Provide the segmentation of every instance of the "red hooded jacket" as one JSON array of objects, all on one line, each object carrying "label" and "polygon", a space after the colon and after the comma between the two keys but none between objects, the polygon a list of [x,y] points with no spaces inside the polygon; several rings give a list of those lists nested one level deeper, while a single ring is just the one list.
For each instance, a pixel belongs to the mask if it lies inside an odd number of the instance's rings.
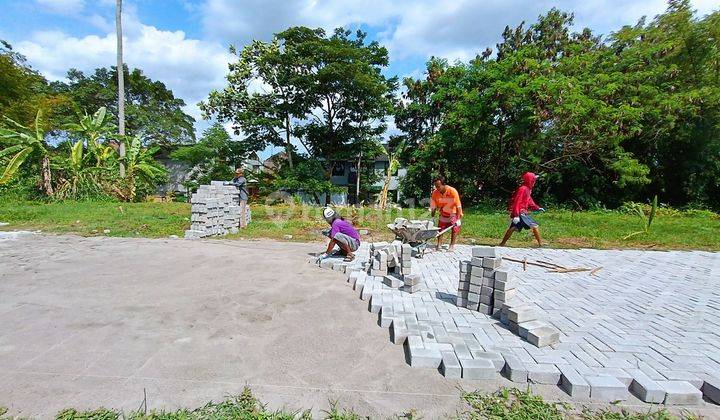
[{"label": "red hooded jacket", "polygon": [[513,196],[509,207],[510,217],[516,217],[523,213],[527,213],[530,210],[537,210],[541,208],[533,201],[531,195],[532,189],[536,181],[537,177],[534,173],[527,172],[522,175],[523,180],[523,184],[517,189]]}]

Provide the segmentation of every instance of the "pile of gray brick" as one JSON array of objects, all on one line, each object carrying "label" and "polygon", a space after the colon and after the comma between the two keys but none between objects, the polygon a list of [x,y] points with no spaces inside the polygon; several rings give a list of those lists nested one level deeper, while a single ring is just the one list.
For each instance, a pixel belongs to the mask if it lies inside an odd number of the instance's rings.
[{"label": "pile of gray brick", "polygon": [[502,267],[502,258],[495,247],[480,246],[472,248],[472,260],[461,260],[459,264],[459,274],[458,291],[456,301],[457,306],[480,312],[498,319],[514,333],[519,335],[535,346],[542,347],[554,344],[559,341],[559,331],[544,322],[537,319],[537,314],[531,305],[525,304],[516,297],[517,278],[508,270]]},{"label": "pile of gray brick", "polygon": [[390,243],[384,242],[374,243],[370,245],[370,260],[367,265],[367,273],[372,276],[382,277],[384,283],[389,287],[398,289],[410,293],[414,293],[422,289],[419,273],[413,273],[412,262],[413,248],[408,244],[404,244],[397,240]]},{"label": "pile of gray brick", "polygon": [[[191,224],[190,229],[185,231],[185,239],[195,239],[217,235],[225,235],[229,233],[237,233],[241,215],[239,201],[238,188],[232,185],[227,185],[222,181],[212,181],[210,185],[202,185],[191,197]],[[246,223],[250,223],[250,209],[246,205]]]}]

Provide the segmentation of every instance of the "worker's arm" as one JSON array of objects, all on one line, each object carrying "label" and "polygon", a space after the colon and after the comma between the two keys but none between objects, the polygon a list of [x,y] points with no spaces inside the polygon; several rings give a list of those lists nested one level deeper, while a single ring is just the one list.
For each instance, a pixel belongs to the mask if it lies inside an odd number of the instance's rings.
[{"label": "worker's arm", "polygon": [[462,218],[463,216],[463,211],[461,201],[459,195],[459,194],[456,189],[455,192],[453,199],[454,199],[454,204],[456,208],[456,212],[458,219]]},{"label": "worker's arm", "polygon": [[430,202],[430,207],[431,217],[434,217],[437,209],[437,206],[436,199],[434,191],[431,195]]},{"label": "worker's arm", "polygon": [[325,253],[327,255],[331,254],[334,248],[336,243],[334,239],[331,238],[328,244],[328,246]]},{"label": "worker's arm", "polygon": [[528,209],[531,210],[540,210],[541,208],[541,207],[537,205],[529,194],[528,195]]}]

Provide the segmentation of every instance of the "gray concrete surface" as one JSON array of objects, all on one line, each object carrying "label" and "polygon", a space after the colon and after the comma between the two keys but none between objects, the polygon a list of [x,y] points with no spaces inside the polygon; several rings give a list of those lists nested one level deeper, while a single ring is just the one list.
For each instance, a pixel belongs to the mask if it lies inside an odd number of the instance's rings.
[{"label": "gray concrete surface", "polygon": [[[316,415],[329,408],[330,400],[373,418],[386,418],[413,408],[424,418],[444,417],[464,409],[459,400],[459,389],[489,391],[513,384],[503,378],[482,381],[447,379],[432,370],[414,369],[403,359],[400,347],[391,343],[386,329],[377,327],[377,317],[367,315],[368,301],[360,301],[342,274],[307,265],[308,253],[321,251],[320,244],[297,244],[266,241],[202,241],[95,238],[36,235],[4,235],[0,237],[0,406],[8,407],[11,414],[34,418],[49,418],[64,407],[89,408],[103,406],[126,410],[139,408],[145,390],[149,408],[193,407],[240,392],[246,385],[271,408],[312,409]],[[551,400],[571,401],[557,386],[532,385],[533,390]],[[692,411],[713,416],[718,412],[699,406]],[[647,411],[648,405],[630,403],[624,406]]]},{"label": "gray concrete surface", "polygon": [[[0,241],[0,402],[17,416],[48,418],[64,407],[88,408],[102,406],[130,410],[140,407],[145,389],[150,409],[196,406],[240,392],[247,384],[270,408],[311,409],[318,413],[329,407],[329,400],[372,417],[386,417],[414,407],[428,419],[460,410],[458,381],[448,380],[434,372],[416,370],[407,365],[386,334],[366,312],[366,304],[349,292],[341,273],[322,271],[306,263],[308,252],[319,251],[320,245],[268,242],[155,240],[26,235]],[[500,379],[487,382],[462,382],[464,388],[490,390],[509,383]]]}]

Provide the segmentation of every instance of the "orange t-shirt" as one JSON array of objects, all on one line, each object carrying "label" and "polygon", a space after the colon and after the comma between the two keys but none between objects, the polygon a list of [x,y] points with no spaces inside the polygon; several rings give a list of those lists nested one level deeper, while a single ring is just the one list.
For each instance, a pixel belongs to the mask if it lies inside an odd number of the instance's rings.
[{"label": "orange t-shirt", "polygon": [[448,215],[453,214],[462,215],[462,207],[459,195],[455,188],[446,185],[445,192],[441,193],[437,188],[432,192],[430,209],[440,208],[441,213]]}]

